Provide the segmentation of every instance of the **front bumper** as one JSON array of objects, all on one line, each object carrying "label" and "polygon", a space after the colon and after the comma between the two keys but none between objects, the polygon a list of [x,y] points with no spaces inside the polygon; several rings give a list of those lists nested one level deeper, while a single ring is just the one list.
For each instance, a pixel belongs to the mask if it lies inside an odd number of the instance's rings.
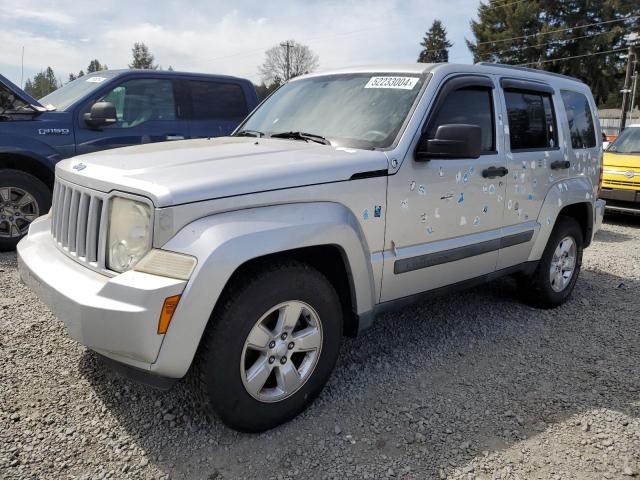
[{"label": "front bumper", "polygon": [[607,200],[606,210],[624,213],[640,214],[640,190],[613,188],[609,188],[603,187],[600,192],[599,198]]},{"label": "front bumper", "polygon": [[158,321],[165,298],[180,294],[186,285],[185,281],[131,271],[113,277],[109,277],[93,271],[76,262],[58,250],[50,233],[50,219],[48,215],[33,221],[28,235],[18,245],[18,269],[23,282],[28,285],[65,325],[70,336],[80,343],[108,358],[143,371],[150,370],[159,353],[164,336],[157,334]]}]

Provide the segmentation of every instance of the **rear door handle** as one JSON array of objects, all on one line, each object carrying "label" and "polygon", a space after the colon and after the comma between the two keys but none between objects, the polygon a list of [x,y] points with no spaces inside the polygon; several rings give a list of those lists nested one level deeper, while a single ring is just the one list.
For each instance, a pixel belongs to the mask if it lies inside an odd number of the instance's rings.
[{"label": "rear door handle", "polygon": [[485,178],[493,178],[506,176],[508,173],[508,169],[504,167],[498,167],[492,166],[482,171],[482,176]]},{"label": "rear door handle", "polygon": [[183,140],[185,137],[183,135],[179,135],[169,134],[166,136],[166,140]]},{"label": "rear door handle", "polygon": [[550,168],[553,170],[563,169],[567,169],[571,167],[570,161],[560,160],[556,161],[555,161],[550,164]]}]

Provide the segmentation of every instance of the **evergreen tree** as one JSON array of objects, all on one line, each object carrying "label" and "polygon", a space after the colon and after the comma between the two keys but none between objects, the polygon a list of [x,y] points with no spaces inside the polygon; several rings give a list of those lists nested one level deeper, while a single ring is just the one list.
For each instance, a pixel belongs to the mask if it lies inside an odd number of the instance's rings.
[{"label": "evergreen tree", "polygon": [[101,64],[98,59],[93,59],[95,60],[91,60],[90,64],[89,64],[87,69],[87,73],[91,73],[104,70],[108,70],[107,64],[103,65]]},{"label": "evergreen tree", "polygon": [[77,76],[79,78],[85,75],[84,71],[82,70],[80,70]]},{"label": "evergreen tree", "polygon": [[129,64],[129,68],[134,69],[151,69],[156,70],[159,66],[154,64],[154,56],[150,52],[148,48],[144,43],[140,42],[136,42],[132,50],[133,62]]},{"label": "evergreen tree", "polygon": [[71,82],[77,79],[78,78],[75,74],[71,73],[70,73],[68,78],[68,82]]},{"label": "evergreen tree", "polygon": [[446,30],[440,20],[434,20],[430,28],[425,34],[423,40],[420,44],[423,48],[419,55],[417,62],[420,63],[433,63],[448,62],[449,57],[449,53],[448,49],[453,45],[447,38]]},{"label": "evergreen tree", "polygon": [[[538,68],[577,77],[590,85],[598,104],[603,104],[610,97],[618,97],[623,81],[625,61],[623,57],[624,35],[639,29],[640,21],[636,18],[622,20],[639,14],[637,0],[529,0],[525,2],[506,2],[502,0],[488,0],[488,3],[481,3],[478,10],[478,20],[470,22],[474,40],[466,42],[476,61],[494,62]],[[605,53],[619,48],[619,52]]]},{"label": "evergreen tree", "polygon": [[40,72],[34,76],[33,80],[28,79],[25,85],[25,92],[37,99],[41,98],[54,91],[59,87],[59,83],[51,67],[47,67],[45,70]]}]

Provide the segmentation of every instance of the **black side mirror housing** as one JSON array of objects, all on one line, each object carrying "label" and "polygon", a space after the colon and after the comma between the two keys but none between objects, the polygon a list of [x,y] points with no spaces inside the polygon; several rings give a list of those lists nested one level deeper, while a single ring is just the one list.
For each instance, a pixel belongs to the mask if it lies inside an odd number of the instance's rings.
[{"label": "black side mirror housing", "polygon": [[421,138],[415,152],[415,159],[418,161],[427,161],[433,159],[474,159],[480,156],[482,148],[482,132],[480,126],[467,124],[445,124],[438,127],[435,138],[429,139],[425,133]]},{"label": "black side mirror housing", "polygon": [[98,102],[92,105],[90,112],[84,114],[84,120],[87,125],[91,127],[100,127],[112,124],[117,122],[117,115],[115,107],[111,102]]}]

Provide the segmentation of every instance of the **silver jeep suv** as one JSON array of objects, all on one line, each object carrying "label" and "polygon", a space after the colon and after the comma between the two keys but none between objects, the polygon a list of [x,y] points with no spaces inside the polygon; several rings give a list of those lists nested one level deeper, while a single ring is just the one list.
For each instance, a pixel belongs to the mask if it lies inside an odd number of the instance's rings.
[{"label": "silver jeep suv", "polygon": [[601,134],[590,89],[574,78],[497,65],[417,64],[354,68],[303,76],[287,83],[267,99],[229,137],[143,145],[76,157],[58,164],[52,212],[32,223],[28,236],[18,246],[21,276],[64,322],[71,336],[139,380],[166,387],[186,375],[196,383],[195,391],[226,424],[243,431],[260,431],[276,426],[303,411],[321,391],[335,364],[343,335],[355,335],[370,325],[376,314],[431,295],[473,285],[505,275],[514,275],[524,299],[544,309],[565,303],[579,278],[583,249],[589,245],[602,220],[604,202],[597,200],[602,160]]}]

